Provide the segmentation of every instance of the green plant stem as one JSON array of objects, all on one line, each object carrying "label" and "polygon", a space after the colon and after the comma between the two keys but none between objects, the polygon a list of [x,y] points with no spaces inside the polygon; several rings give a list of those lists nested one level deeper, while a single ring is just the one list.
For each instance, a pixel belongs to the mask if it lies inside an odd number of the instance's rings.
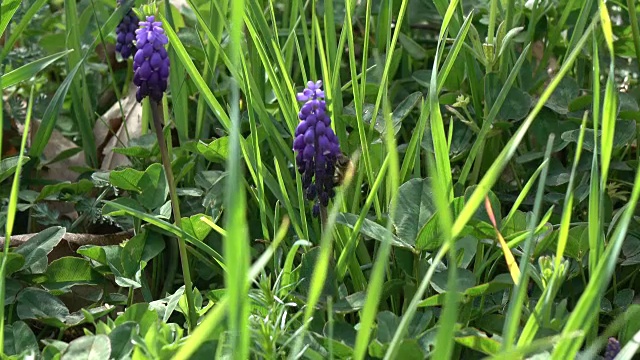
[{"label": "green plant stem", "polygon": [[128,291],[127,302],[127,307],[130,307],[133,303],[134,292],[133,287],[129,287]]},{"label": "green plant stem", "polygon": [[[149,100],[153,122],[155,129],[164,169],[169,187],[171,203],[175,220],[175,223],[178,228],[181,228],[181,218],[177,193],[170,160],[167,144],[164,137],[163,128],[160,112],[160,105],[157,101]],[[192,331],[197,323],[198,318],[195,309],[194,298],[186,245],[183,238],[177,238],[180,257],[181,261],[185,286],[185,293],[187,298],[189,325],[189,331]]]},{"label": "green plant stem", "polygon": [[325,206],[321,205],[320,206],[320,210],[321,228],[324,233],[327,222],[327,209]]},{"label": "green plant stem", "polygon": [[[121,89],[121,94],[128,94],[129,90],[129,86],[131,86],[131,82],[133,77],[134,72],[133,69],[133,60],[132,58],[127,60],[127,71],[124,84],[122,90]],[[147,129],[142,128],[144,134],[146,130]]]},{"label": "green plant stem", "polygon": [[165,279],[162,286],[161,297],[168,293],[171,293],[171,287],[175,278],[178,266],[176,257],[171,255],[176,254],[176,249],[177,245],[175,241],[167,241],[168,251],[168,257],[164,275]]}]

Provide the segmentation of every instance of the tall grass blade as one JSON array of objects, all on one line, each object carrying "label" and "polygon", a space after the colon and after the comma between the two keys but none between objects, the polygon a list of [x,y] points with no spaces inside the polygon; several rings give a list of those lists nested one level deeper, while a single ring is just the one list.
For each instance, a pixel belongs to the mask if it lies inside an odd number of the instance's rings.
[{"label": "tall grass blade", "polygon": [[[384,240],[379,247],[368,284],[366,301],[361,313],[360,326],[356,339],[354,353],[354,359],[361,359],[365,358],[374,322],[378,311],[385,275],[385,270],[388,266],[391,247],[391,236],[393,229],[393,220],[397,203],[397,197],[393,196],[389,208],[389,216],[386,227],[387,231]],[[391,193],[396,194],[400,185],[399,172],[399,157],[394,136],[393,131],[387,131],[385,135],[385,139],[389,162],[389,177]],[[385,105],[383,109],[385,120],[385,129],[392,129],[393,127],[388,101],[385,101]]]},{"label": "tall grass blade", "polygon": [[36,75],[36,74],[66,55],[74,51],[71,49],[47,56],[34,61],[19,68],[2,75],[2,89],[6,89],[23,81],[25,81]]},{"label": "tall grass blade", "polygon": [[581,154],[583,147],[584,137],[588,112],[584,112],[583,119],[580,129],[580,131],[573,162],[572,168],[563,206],[560,227],[558,231],[558,237],[556,250],[555,267],[556,276],[558,276],[568,240],[571,217],[573,211],[574,189],[573,189],[578,165],[580,160]]},{"label": "tall grass blade", "polygon": [[[36,0],[29,8],[26,12],[22,17],[19,23],[13,28],[9,37],[4,43],[2,51],[0,55],[0,59],[6,58],[6,57],[13,48],[13,46],[22,33],[28,26],[31,22],[35,14],[43,7],[47,0]],[[3,31],[0,30],[0,36],[2,35]],[[18,5],[21,1],[17,1]],[[0,12],[1,15],[4,12]]]},{"label": "tall grass blade", "polygon": [[598,142],[600,110],[600,70],[597,39],[594,36],[593,41],[593,96],[592,114],[594,135],[593,142],[594,146],[590,176],[589,211],[588,219],[589,237],[589,274],[593,274],[604,248],[603,239],[603,223],[600,215],[602,211],[602,203],[599,178],[599,163],[598,159],[599,141]]},{"label": "tall grass blade", "polygon": [[529,273],[528,269],[530,265],[529,260],[533,251],[534,246],[533,241],[536,225],[541,212],[543,196],[549,168],[549,161],[555,137],[553,134],[548,139],[543,162],[541,165],[541,173],[534,202],[533,213],[527,224],[528,235],[524,246],[524,250],[520,262],[520,273],[522,276],[513,291],[512,299],[509,303],[506,319],[503,328],[503,339],[502,350],[507,351],[513,347],[515,340],[517,330],[520,323],[522,307],[524,306],[529,277]]},{"label": "tall grass blade", "polygon": [[[595,272],[591,277],[588,284],[574,309],[571,313],[563,330],[563,334],[567,334],[575,331],[580,331],[587,332],[590,328],[591,324],[598,313],[598,308],[600,300],[603,295],[604,290],[608,284],[615,269],[619,255],[637,204],[640,198],[640,171],[637,171],[631,196],[614,231],[602,257],[599,262]],[[573,341],[562,341],[554,350],[552,356],[559,358],[572,358],[578,351],[582,343],[583,337]]]},{"label": "tall grass blade", "polygon": [[[171,46],[168,51],[171,64],[169,78],[169,84],[171,95],[172,112],[174,118],[174,122],[178,135],[179,140],[181,144],[185,143],[189,138],[188,87],[182,64],[178,60],[175,48]],[[171,9],[172,5],[169,1],[165,1],[165,14],[167,21],[166,27],[170,26],[176,30]]]},{"label": "tall grass blade", "polygon": [[523,50],[506,80],[504,85],[501,89],[495,101],[491,106],[488,115],[484,120],[480,131],[464,164],[457,183],[465,184],[472,166],[478,154],[483,147],[492,125],[507,96],[517,77],[523,64],[529,53],[530,43]]},{"label": "tall grass blade", "polygon": [[94,167],[98,167],[97,147],[95,141],[93,130],[93,112],[91,108],[92,103],[87,84],[86,76],[84,70],[84,62],[82,58],[81,51],[82,47],[80,42],[79,27],[80,29],[75,0],[64,0],[67,47],[76,50],[69,54],[67,60],[67,70],[70,71],[80,64],[79,78],[74,77],[71,86],[72,107],[74,118],[82,140],[82,146],[87,164]]},{"label": "tall grass blade", "polygon": [[[227,165],[228,179],[226,183],[225,208],[225,228],[228,235],[224,245],[225,263],[228,269],[225,278],[225,283],[230,301],[228,317],[228,325],[230,334],[229,345],[235,357],[243,359],[249,357],[249,344],[250,334],[249,319],[248,284],[245,280],[248,276],[250,260],[250,252],[246,214],[246,195],[242,187],[243,177],[241,166],[240,128],[240,92],[238,81],[232,81],[231,88],[230,112],[231,118]],[[231,15],[230,19],[231,27],[229,31],[230,41],[229,55],[232,64],[236,67],[240,66],[242,54],[241,42],[245,9],[243,0],[231,2]]]},{"label": "tall grass blade", "polygon": [[[177,360],[183,360],[191,359],[192,354],[196,352],[209,338],[214,331],[224,320],[228,314],[230,297],[226,294],[205,317],[199,325],[180,348],[174,358]],[[260,274],[268,263],[269,259],[274,255],[280,244],[287,234],[289,223],[286,217],[281,224],[270,246],[263,253],[258,260],[255,261],[249,270],[246,277],[243,281],[248,287],[253,280]]]},{"label": "tall grass blade", "polygon": [[2,36],[15,12],[17,11],[22,1],[20,0],[7,0],[0,3],[0,36]]},{"label": "tall grass blade", "polygon": [[[631,27],[633,38],[633,42],[635,51],[636,59],[640,59],[640,28],[638,24],[638,16],[636,10],[637,3],[632,0],[627,0],[626,5],[627,3],[628,12],[629,16],[629,20]],[[640,72],[640,62],[638,62],[638,69]]]},{"label": "tall grass blade", "polygon": [[0,267],[0,353],[4,354],[5,318],[5,305],[7,260],[8,259],[10,239],[13,231],[13,227],[15,222],[18,205],[18,199],[20,188],[20,179],[22,170],[22,166],[29,132],[33,106],[35,85],[31,86],[28,106],[21,141],[20,150],[11,188],[9,198],[5,228],[6,231],[4,245]]}]

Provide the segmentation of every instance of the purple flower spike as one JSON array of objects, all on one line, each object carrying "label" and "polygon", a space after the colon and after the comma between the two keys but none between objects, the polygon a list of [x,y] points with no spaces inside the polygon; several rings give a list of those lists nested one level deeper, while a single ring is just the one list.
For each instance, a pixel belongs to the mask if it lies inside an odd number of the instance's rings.
[{"label": "purple flower spike", "polygon": [[302,174],[302,183],[307,199],[315,202],[312,212],[314,216],[318,216],[321,206],[327,207],[330,198],[334,197],[334,173],[336,161],[341,154],[339,142],[331,127],[331,120],[326,111],[326,106],[321,80],[315,82],[309,81],[306,88],[302,92],[297,94],[297,100],[305,102],[297,115],[301,121],[295,132],[296,136],[293,145],[293,150],[297,152],[296,159],[298,171]]},{"label": "purple flower spike", "polygon": [[[125,59],[129,58],[133,53],[134,49],[134,45],[133,41],[135,37],[135,32],[138,27],[139,20],[133,11],[130,10],[123,18],[116,29],[116,51]],[[121,5],[121,1],[118,1],[118,5]]]},{"label": "purple flower spike", "polygon": [[617,356],[621,349],[621,346],[618,340],[612,337],[608,338],[608,343],[605,351],[604,358],[606,360],[612,360]]},{"label": "purple flower spike", "polygon": [[140,28],[135,31],[137,51],[134,57],[134,61],[133,68],[135,73],[133,81],[138,88],[136,95],[138,103],[148,96],[154,101],[161,102],[163,94],[166,91],[170,65],[168,55],[164,45],[168,43],[168,39],[164,32],[161,22],[155,21],[155,16],[147,16],[146,21],[139,21]]}]

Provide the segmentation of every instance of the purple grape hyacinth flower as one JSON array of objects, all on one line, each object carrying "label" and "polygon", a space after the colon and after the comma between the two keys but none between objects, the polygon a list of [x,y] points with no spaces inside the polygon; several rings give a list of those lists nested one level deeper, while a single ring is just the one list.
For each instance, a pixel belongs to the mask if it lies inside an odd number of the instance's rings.
[{"label": "purple grape hyacinth flower", "polygon": [[[125,15],[116,29],[116,51],[125,59],[129,58],[132,54],[134,49],[134,45],[133,41],[135,38],[135,32],[138,28],[139,19],[131,9],[126,15]],[[118,0],[118,5],[121,5],[122,0]]]},{"label": "purple grape hyacinth flower", "polygon": [[306,197],[309,201],[318,200],[313,209],[314,217],[319,214],[320,206],[328,206],[329,199],[334,196],[334,174],[337,157],[341,154],[338,138],[331,127],[331,119],[327,113],[325,98],[322,89],[322,80],[315,82],[309,81],[303,92],[297,94],[297,100],[305,102],[298,113],[301,121],[296,128],[293,149],[297,153],[296,158],[297,168],[302,176],[302,182]]},{"label": "purple grape hyacinth flower", "polygon": [[136,41],[137,51],[135,55],[133,64],[134,74],[133,82],[138,88],[136,95],[137,101],[141,102],[143,98],[149,96],[152,101],[161,102],[163,94],[167,88],[167,80],[169,76],[169,72],[170,64],[167,51],[163,46],[168,43],[168,39],[162,27],[162,23],[155,21],[155,16],[147,16],[146,21],[139,21],[140,28],[136,32]]},{"label": "purple grape hyacinth flower", "polygon": [[619,341],[613,337],[608,338],[608,343],[605,351],[604,358],[606,360],[613,360],[617,355],[620,352],[621,348]]}]

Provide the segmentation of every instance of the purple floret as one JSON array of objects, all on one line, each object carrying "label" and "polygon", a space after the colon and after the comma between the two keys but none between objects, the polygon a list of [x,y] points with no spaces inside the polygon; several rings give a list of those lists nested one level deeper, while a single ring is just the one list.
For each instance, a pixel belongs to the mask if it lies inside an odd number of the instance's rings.
[{"label": "purple floret", "polygon": [[133,82],[138,88],[136,95],[138,103],[148,96],[154,101],[161,102],[163,94],[166,91],[170,65],[167,51],[163,45],[168,44],[168,39],[162,27],[162,23],[155,21],[155,16],[147,16],[146,21],[139,21],[140,28],[135,31],[137,51],[135,55],[133,64],[134,74]]},{"label": "purple floret", "polygon": [[134,50],[134,45],[133,41],[135,38],[135,32],[138,28],[138,24],[139,20],[133,11],[130,10],[124,17],[116,29],[116,51],[121,55],[123,59],[129,58],[132,54]]},{"label": "purple floret", "polygon": [[309,81],[303,92],[297,94],[297,100],[305,102],[300,111],[298,116],[301,121],[296,129],[293,150],[297,153],[296,157],[297,169],[302,175],[302,182],[306,197],[310,201],[318,200],[313,209],[313,213],[316,217],[319,213],[320,206],[327,206],[330,198],[334,196],[334,184],[333,180],[336,160],[341,153],[338,139],[331,127],[331,120],[326,110],[326,104],[322,88],[322,81],[313,82]]},{"label": "purple floret", "polygon": [[618,340],[612,337],[608,338],[608,343],[605,351],[604,358],[606,360],[612,360],[617,356],[621,349],[621,346]]}]

